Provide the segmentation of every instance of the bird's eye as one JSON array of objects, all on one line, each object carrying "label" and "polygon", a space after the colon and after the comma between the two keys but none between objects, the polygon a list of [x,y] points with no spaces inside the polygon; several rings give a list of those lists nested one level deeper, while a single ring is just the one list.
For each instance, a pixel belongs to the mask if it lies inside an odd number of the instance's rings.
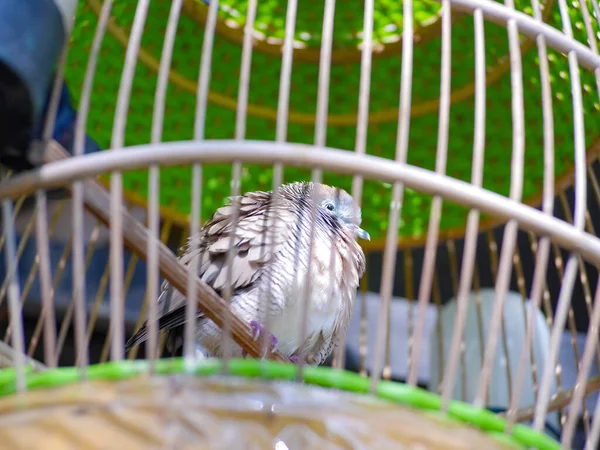
[{"label": "bird's eye", "polygon": [[325,206],[327,210],[332,211],[335,209],[334,205],[331,203],[327,203]]}]

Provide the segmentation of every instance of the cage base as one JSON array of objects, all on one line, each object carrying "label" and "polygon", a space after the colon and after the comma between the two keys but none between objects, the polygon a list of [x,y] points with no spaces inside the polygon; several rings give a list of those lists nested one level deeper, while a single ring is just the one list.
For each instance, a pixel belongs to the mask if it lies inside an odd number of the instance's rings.
[{"label": "cage base", "polygon": [[78,448],[114,448],[143,449],[173,445],[177,448],[338,448],[356,448],[437,449],[496,449],[515,448],[476,429],[438,417],[428,412],[393,404],[376,398],[312,386],[280,381],[264,381],[214,375],[205,379],[186,375],[142,376],[131,379],[114,381],[98,380],[47,389],[30,391],[0,399],[0,441],[9,448],[37,448],[68,449],[75,443]]}]

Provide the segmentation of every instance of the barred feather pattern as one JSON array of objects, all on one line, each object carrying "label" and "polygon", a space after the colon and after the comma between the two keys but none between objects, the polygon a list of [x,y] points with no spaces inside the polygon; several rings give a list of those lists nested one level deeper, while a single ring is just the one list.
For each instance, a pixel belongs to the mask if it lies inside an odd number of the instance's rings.
[{"label": "barred feather pattern", "polygon": [[[305,183],[293,183],[280,187],[275,203],[272,192],[253,192],[234,198],[216,211],[197,236],[191,237],[180,260],[185,266],[198,257],[198,276],[221,295],[227,282],[226,254],[232,242],[231,236],[234,231],[231,279],[232,287],[231,310],[244,320],[267,324],[269,331],[278,339],[278,350],[287,357],[298,356],[301,351],[313,364],[321,364],[329,355],[335,346],[334,337],[348,325],[357,288],[365,269],[365,256],[352,231],[352,224],[347,224],[320,206],[323,200],[336,199],[347,208],[354,208],[350,214],[356,226],[360,225],[360,210],[345,191],[321,184]],[[165,281],[158,300],[159,329],[167,332],[169,349],[174,353],[182,347],[183,326],[186,320],[185,311],[186,298]],[[223,356],[222,330],[199,312],[196,336],[198,345],[207,356]],[[311,204],[313,197],[318,202],[312,252],[311,288],[308,297],[308,325],[305,337],[301,343],[301,321],[307,277],[311,227]],[[127,349],[146,340],[148,331],[145,324],[127,343]],[[233,356],[242,356],[242,349],[233,342]],[[234,230],[233,222],[235,205],[239,206],[238,220]]]}]

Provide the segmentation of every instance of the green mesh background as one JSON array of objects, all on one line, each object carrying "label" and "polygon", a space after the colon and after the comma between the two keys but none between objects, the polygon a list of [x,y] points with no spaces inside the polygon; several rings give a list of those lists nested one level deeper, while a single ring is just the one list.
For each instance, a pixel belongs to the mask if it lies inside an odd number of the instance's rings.
[{"label": "green mesh background", "polygon": [[[338,48],[350,47],[355,48],[362,40],[360,35],[363,25],[362,5],[358,2],[351,4],[344,4],[338,2],[335,9],[334,45]],[[297,11],[295,39],[309,47],[319,47],[321,43],[322,21],[324,14],[325,2],[311,1],[299,6]],[[396,42],[398,35],[398,30],[402,27],[403,15],[403,9],[402,2],[395,2],[390,0],[378,1],[374,13],[374,41],[383,43]],[[260,0],[257,6],[257,16],[255,28],[268,36],[283,40],[285,35],[285,22],[287,3],[277,0]],[[221,17],[241,27],[245,24],[248,3],[244,1],[229,0],[221,3]],[[432,0],[423,0],[415,3],[413,14],[416,24],[424,24],[436,18],[440,9],[440,3]]]},{"label": "green mesh background", "polygon": [[[506,65],[508,49],[507,30],[486,21],[485,39],[488,74],[484,187],[504,195],[509,193],[512,134],[510,70]],[[411,124],[408,163],[434,170],[436,156],[438,113],[435,103],[439,96],[441,38],[437,36],[415,44],[414,55]],[[203,37],[203,24],[189,15],[184,7],[178,28],[171,70],[186,82],[170,82],[167,94],[163,141],[192,140],[196,96],[195,92]],[[367,153],[386,158],[395,158],[401,54],[390,54],[373,59]],[[233,139],[235,130],[235,106],[242,46],[218,34],[215,38],[206,131],[206,139]],[[543,130],[538,53],[535,46],[523,54],[523,73],[526,137],[523,197],[533,203],[540,197],[543,177]],[[104,40],[92,95],[88,131],[105,148],[109,148],[116,102],[125,53],[125,46],[109,31]],[[327,146],[354,150],[360,71],[360,62],[332,64]],[[281,57],[255,50],[253,54],[246,139],[275,140],[275,122],[264,110],[276,111]],[[555,127],[556,177],[570,174],[573,161],[573,134],[571,92],[567,57],[549,49]],[[288,141],[311,144],[314,138],[313,116],[316,110],[318,63],[293,61]],[[474,95],[465,95],[451,106],[447,174],[467,182],[471,177],[474,119]],[[139,60],[134,79],[125,139],[126,145],[150,143],[153,105],[157,79],[156,70]],[[67,80],[77,102],[97,21],[98,0],[81,0],[69,55]],[[474,80],[474,34],[472,16],[463,16],[452,21],[452,96],[469,89]],[[191,168],[174,167],[161,170],[160,203],[181,218],[190,214]],[[363,202],[363,224],[374,239],[385,235],[392,186],[378,181],[365,181]],[[360,39],[363,19],[362,5],[355,2],[336,2],[334,50],[355,48]],[[408,189],[405,195],[399,234],[406,239],[423,237],[429,219],[431,198]],[[231,167],[226,165],[204,166],[202,218],[207,219],[229,194]],[[156,0],[151,2],[141,48],[159,62],[171,1]],[[402,31],[402,1],[378,0],[375,4],[375,40],[383,44],[397,40]],[[299,3],[296,38],[308,47],[319,47],[324,1],[305,0]],[[287,3],[274,0],[260,0],[255,28],[268,37],[282,37]],[[599,107],[593,74],[581,69],[585,115],[586,146],[593,144],[600,129]],[[272,172],[268,167],[244,166],[242,191],[271,188]],[[112,10],[113,23],[128,34],[135,14],[136,0],[118,0]],[[466,208],[445,202],[441,222],[442,231],[461,229],[466,223]],[[246,2],[236,0],[222,0],[219,16],[233,27],[243,25]],[[435,1],[415,1],[415,27],[437,20],[439,6]],[[124,189],[145,199],[147,193],[147,172],[137,171],[124,175]],[[570,15],[576,39],[588,44],[579,3],[572,3]],[[545,12],[551,25],[561,29],[558,5],[546,0]],[[350,190],[351,178],[327,173],[324,181]],[[285,182],[310,178],[309,171],[285,168]],[[516,8],[530,15],[529,0],[516,0]],[[429,101],[434,107],[423,108]]]}]

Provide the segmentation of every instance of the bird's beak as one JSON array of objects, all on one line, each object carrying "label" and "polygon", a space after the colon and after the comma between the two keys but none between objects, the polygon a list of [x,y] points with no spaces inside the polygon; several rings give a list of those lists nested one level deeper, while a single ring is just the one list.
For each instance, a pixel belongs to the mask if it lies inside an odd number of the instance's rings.
[{"label": "bird's beak", "polygon": [[361,228],[360,227],[356,227],[356,229],[355,233],[357,237],[361,239],[370,241],[370,236],[368,232]]}]

